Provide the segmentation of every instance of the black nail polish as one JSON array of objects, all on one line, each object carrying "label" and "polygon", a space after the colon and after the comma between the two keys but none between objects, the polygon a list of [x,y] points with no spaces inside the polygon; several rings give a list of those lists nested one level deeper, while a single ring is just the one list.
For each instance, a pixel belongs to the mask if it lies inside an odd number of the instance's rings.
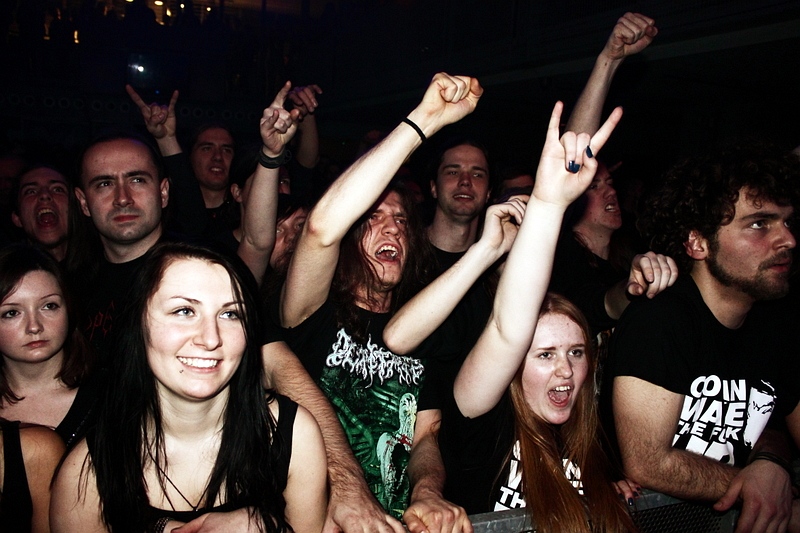
[{"label": "black nail polish", "polygon": [[586,150],[586,154],[589,158],[593,158],[594,156],[590,146],[587,145]]},{"label": "black nail polish", "polygon": [[568,168],[569,172],[573,173],[577,173],[580,169],[580,165],[576,164],[575,161],[569,161],[568,164]]}]

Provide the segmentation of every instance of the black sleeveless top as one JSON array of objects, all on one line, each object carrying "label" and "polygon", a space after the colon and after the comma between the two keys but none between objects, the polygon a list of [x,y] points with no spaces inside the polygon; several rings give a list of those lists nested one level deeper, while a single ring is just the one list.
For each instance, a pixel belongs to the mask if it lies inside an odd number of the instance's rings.
[{"label": "black sleeveless top", "polygon": [[[278,458],[277,469],[275,473],[278,488],[281,493],[285,489],[288,479],[288,472],[292,447],[293,427],[298,405],[286,397],[276,394],[275,398],[279,406],[279,417],[277,422],[275,438],[280,438],[282,442],[282,449],[284,453]],[[211,509],[199,509],[195,511],[176,511],[159,509],[152,507],[150,509],[153,520],[166,516],[177,521],[188,522],[210,512],[228,512],[240,509],[243,505],[235,501],[230,501]]]},{"label": "black sleeveless top", "polygon": [[3,436],[4,468],[3,489],[0,498],[0,528],[4,533],[31,532],[33,507],[23,460],[19,432],[19,422],[0,421],[0,427]]}]

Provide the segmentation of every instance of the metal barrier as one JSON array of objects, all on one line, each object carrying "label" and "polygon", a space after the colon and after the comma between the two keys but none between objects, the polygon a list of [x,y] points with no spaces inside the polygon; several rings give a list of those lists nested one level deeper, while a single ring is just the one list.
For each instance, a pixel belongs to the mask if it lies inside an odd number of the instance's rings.
[{"label": "metal barrier", "polygon": [[[641,533],[733,533],[739,512],[734,510],[723,513],[716,512],[709,504],[681,500],[659,493],[645,490],[631,508],[631,514]],[[472,515],[471,519],[475,533],[522,533],[535,531],[524,508],[507,511]]]}]

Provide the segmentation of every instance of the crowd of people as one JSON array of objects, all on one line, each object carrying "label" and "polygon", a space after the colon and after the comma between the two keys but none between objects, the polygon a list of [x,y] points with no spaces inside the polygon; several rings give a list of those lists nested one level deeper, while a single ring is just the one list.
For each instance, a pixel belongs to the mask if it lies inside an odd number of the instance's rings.
[{"label": "crowd of people", "polygon": [[150,137],[119,128],[102,132],[83,148],[74,173],[41,161],[8,156],[0,160],[11,179],[4,210],[13,240],[0,250],[0,510],[2,531],[212,532],[236,531],[472,533],[471,514],[526,507],[538,532],[638,531],[631,512],[644,489],[711,504],[718,511],[740,507],[737,531],[800,531],[800,513],[792,463],[800,439],[798,310],[788,298],[796,243],[792,225],[800,198],[800,158],[781,147],[750,142],[676,164],[653,188],[636,220],[645,249],[624,238],[612,170],[598,158],[624,113],[618,107],[602,122],[603,105],[615,74],[625,58],[646,48],[659,33],[650,17],[629,12],[618,20],[563,128],[563,103],[554,105],[536,168],[508,170],[494,183],[486,149],[474,137],[447,138],[431,164],[432,215],[427,225],[404,164],[413,152],[442,129],[474,112],[484,91],[476,77],[437,73],[416,107],[318,194],[313,171],[320,157],[315,114],[323,94],[321,87],[284,85],[260,117],[258,145],[239,147],[223,123],[198,128],[184,149],[177,138],[176,90],[167,103],[147,103],[128,85]]}]

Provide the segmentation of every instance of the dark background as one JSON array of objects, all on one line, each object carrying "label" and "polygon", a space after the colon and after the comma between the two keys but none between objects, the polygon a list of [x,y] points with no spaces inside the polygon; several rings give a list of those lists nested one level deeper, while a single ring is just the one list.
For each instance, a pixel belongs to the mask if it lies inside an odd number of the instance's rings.
[{"label": "dark background", "polygon": [[[323,152],[346,165],[369,129],[390,129],[418,102],[431,76],[439,70],[478,77],[486,91],[475,113],[437,136],[466,131],[484,138],[493,161],[531,163],[538,159],[548,116],[556,99],[564,100],[569,112],[616,20],[628,10],[653,16],[661,33],[647,50],[622,65],[609,97],[609,106],[624,105],[626,114],[604,155],[609,162],[623,160],[625,169],[647,179],[659,173],[679,156],[708,150],[711,146],[734,138],[767,137],[788,147],[800,145],[800,1],[692,1],[662,2],[501,0],[289,1],[194,1],[195,24],[177,1],[145,2],[153,11],[137,17],[132,3],[123,1],[1,0],[0,47],[0,142],[5,150],[23,145],[68,159],[98,130],[115,123],[141,125],[141,117],[124,92],[124,83],[132,83],[150,100],[167,101],[173,87],[181,90],[177,119],[183,133],[203,122],[221,120],[228,123],[241,142],[256,137],[259,114],[286,78],[298,84],[316,83],[323,88],[318,115]],[[435,145],[435,139],[414,156],[412,168],[419,169]]]}]

